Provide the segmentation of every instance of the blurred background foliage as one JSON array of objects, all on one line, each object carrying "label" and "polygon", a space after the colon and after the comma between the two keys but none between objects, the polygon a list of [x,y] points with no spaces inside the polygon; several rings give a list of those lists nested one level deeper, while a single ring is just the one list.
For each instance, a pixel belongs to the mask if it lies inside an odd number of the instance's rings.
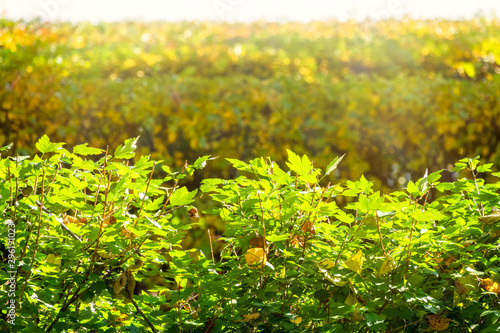
[{"label": "blurred background foliage", "polygon": [[13,154],[32,154],[35,141],[45,133],[54,141],[65,141],[69,147],[86,142],[95,147],[116,146],[125,139],[141,135],[138,152],[180,167],[186,159],[192,163],[197,157],[210,154],[221,158],[211,162],[195,182],[205,177],[234,177],[236,171],[223,159],[227,157],[248,160],[262,155],[284,162],[287,149],[310,156],[323,170],[333,157],[348,153],[332,179],[356,179],[363,174],[379,189],[404,187],[408,180],[422,176],[426,168],[432,171],[449,167],[461,157],[481,155],[482,162],[500,163],[500,20],[477,18],[468,21],[401,20],[294,23],[216,23],[212,22],[148,23],[133,22],[85,24],[0,21],[0,146],[14,141]]}]

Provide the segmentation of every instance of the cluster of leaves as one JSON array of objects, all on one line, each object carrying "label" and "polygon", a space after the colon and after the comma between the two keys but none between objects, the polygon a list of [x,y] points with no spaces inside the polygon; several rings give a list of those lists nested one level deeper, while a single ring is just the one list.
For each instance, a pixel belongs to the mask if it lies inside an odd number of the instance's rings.
[{"label": "cluster of leaves", "polygon": [[[0,135],[0,144],[14,143],[14,152],[32,154],[32,144],[43,134],[67,143],[70,148],[83,141],[100,148],[141,134],[141,152],[166,161],[170,165],[208,154],[245,160],[258,156],[269,156],[283,164],[286,159],[285,148],[310,155],[320,165],[326,165],[331,155],[348,154],[338,175],[343,179],[356,179],[363,175],[376,181],[375,188],[387,187],[396,188],[417,177],[425,167],[440,169],[464,156],[481,155],[486,162],[500,163],[499,76],[500,43],[494,36],[500,35],[498,20],[477,19],[457,22],[422,21],[409,19],[356,22],[270,23],[235,24],[221,23],[123,23],[79,24],[0,21],[0,125],[4,130]],[[211,175],[226,178],[231,176],[221,159],[211,164]]]},{"label": "cluster of leaves", "polygon": [[[200,189],[214,193],[210,196],[222,205],[214,211],[226,221],[221,258],[204,282],[211,291],[212,306],[207,309],[216,327],[226,330],[253,330],[272,331],[284,328],[288,331],[349,332],[424,330],[459,332],[494,332],[500,328],[500,318],[498,274],[500,267],[498,260],[500,214],[492,207],[499,202],[500,183],[486,184],[476,174],[490,171],[492,164],[478,165],[478,159],[462,159],[453,170],[471,172],[471,179],[440,183],[440,171],[427,175],[415,182],[409,182],[406,190],[383,195],[373,190],[373,184],[362,177],[357,181],[347,181],[345,185],[320,185],[322,179],[336,168],[340,159],[333,159],[324,174],[313,166],[307,156],[299,156],[288,150],[288,173],[273,162],[260,158],[244,163],[238,160],[229,160],[235,168],[250,174],[230,181],[206,179]],[[430,191],[442,193],[438,199],[428,203]],[[249,261],[248,254],[262,257],[258,266],[252,266],[256,260]],[[337,203],[349,201],[343,208]],[[252,251],[261,248],[265,251]]]},{"label": "cluster of leaves", "polygon": [[[177,173],[162,165],[164,177],[152,178],[153,172],[159,163],[142,156],[131,164],[137,139],[129,139],[114,151],[95,161],[88,155],[103,154],[101,150],[80,145],[71,152],[44,136],[36,145],[42,156],[0,159],[0,173],[4,181],[0,186],[2,216],[15,224],[16,232],[15,248],[17,261],[9,262],[10,270],[17,271],[17,324],[7,328],[27,331],[90,332],[106,331],[197,332],[304,331],[327,332],[401,332],[405,330],[461,332],[494,332],[500,329],[499,229],[500,213],[495,207],[499,202],[500,182],[487,183],[478,174],[491,173],[492,164],[480,164],[478,158],[464,158],[453,169],[470,175],[453,182],[440,182],[440,171],[429,174],[415,182],[409,182],[405,190],[381,195],[365,177],[340,184],[324,183],[341,163],[342,157],[332,160],[324,172],[314,167],[310,159],[288,151],[287,171],[270,159],[256,158],[247,163],[236,159],[228,160],[242,175],[235,179],[205,179],[197,190],[189,191],[177,183],[186,175],[205,166],[208,155]],[[223,235],[209,235],[211,252],[180,247],[184,231],[193,225],[193,221],[182,223],[173,214],[181,210],[198,219],[195,197],[208,196],[218,204],[202,214],[218,215],[226,222]],[[1,273],[2,299],[6,298],[9,274],[5,268]],[[137,290],[138,282],[154,278],[154,288],[147,291]],[[436,192],[436,200],[429,200],[431,192]],[[7,313],[2,309],[3,321]]]},{"label": "cluster of leaves", "polygon": [[[147,281],[154,278],[160,290],[180,289],[185,265],[175,257],[189,258],[188,252],[179,252],[183,234],[191,225],[173,217],[173,211],[192,203],[197,193],[178,185],[179,181],[205,165],[209,157],[200,158],[192,165],[185,164],[181,172],[173,172],[165,165],[161,166],[162,178],[152,178],[153,172],[162,164],[142,155],[132,166],[127,162],[135,157],[137,138],[127,140],[112,153],[84,145],[75,146],[70,152],[62,147],[63,143],[51,143],[46,135],[35,144],[40,155],[0,159],[0,173],[2,181],[0,186],[2,221],[6,226],[11,223],[15,231],[14,242],[9,244],[13,257],[3,256],[1,276],[2,285],[8,284],[2,293],[2,305],[14,299],[16,306],[15,326],[7,324],[4,311],[2,328],[11,331],[41,332],[45,331],[68,332],[84,328],[94,332],[104,331],[110,326],[126,325],[129,330],[137,332],[161,326],[162,320],[154,316],[150,307],[170,302],[170,293],[158,298],[149,296],[133,297]],[[11,288],[6,279],[12,276],[17,281],[15,298],[6,293]],[[7,239],[7,228],[2,228],[2,243]]]}]

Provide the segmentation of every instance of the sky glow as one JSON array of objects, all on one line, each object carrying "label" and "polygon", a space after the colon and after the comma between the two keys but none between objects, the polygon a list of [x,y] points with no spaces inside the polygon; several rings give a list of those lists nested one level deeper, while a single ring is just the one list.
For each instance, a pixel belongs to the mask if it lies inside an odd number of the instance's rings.
[{"label": "sky glow", "polygon": [[149,21],[154,20],[172,21],[191,20],[238,21],[246,22],[256,20],[303,21],[332,19],[344,20],[351,19],[362,20],[368,17],[373,19],[400,18],[406,15],[415,18],[430,18],[453,19],[471,18],[476,15],[493,16],[500,17],[500,1],[496,0],[378,0],[309,0],[305,1],[281,0],[125,0],[0,0],[0,15],[5,18],[14,19],[30,19],[38,16],[45,20],[78,21],[89,21],[93,22],[106,21],[139,20]]}]

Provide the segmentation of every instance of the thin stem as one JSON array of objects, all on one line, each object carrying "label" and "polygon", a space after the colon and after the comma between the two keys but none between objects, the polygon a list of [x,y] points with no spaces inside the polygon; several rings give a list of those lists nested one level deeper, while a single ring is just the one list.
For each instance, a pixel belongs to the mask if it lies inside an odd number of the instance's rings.
[{"label": "thin stem", "polygon": [[153,333],[157,333],[157,331],[154,326],[145,315],[142,310],[141,310],[137,304],[133,299],[134,298],[130,297],[132,303],[136,309],[137,311],[142,317],[151,329],[151,330]]},{"label": "thin stem", "polygon": [[[479,195],[480,193],[478,186],[476,175],[474,172],[474,170],[472,165],[472,161],[473,160],[469,159],[469,165],[474,181],[476,189],[477,194]],[[480,216],[484,216],[484,207],[482,203],[480,204],[481,210],[478,212],[482,215]],[[479,207],[476,202],[473,196],[472,198],[476,206],[479,211]]]},{"label": "thin stem", "polygon": [[[407,254],[406,267],[404,276],[406,277],[409,267],[410,260],[411,254],[411,243],[413,231],[415,227],[416,223],[415,219],[413,216],[412,225],[410,231],[408,246]],[[422,206],[422,210],[423,212],[428,199],[429,193],[429,191],[427,191],[426,196],[424,200],[424,202]],[[418,201],[416,199],[415,202],[414,210],[416,210]]]},{"label": "thin stem", "polygon": [[267,253],[266,244],[266,231],[265,227],[264,212],[262,205],[260,194],[258,191],[257,194],[259,201],[261,212],[262,225],[263,229],[264,244],[263,248],[265,253]]},{"label": "thin stem", "polygon": [[[7,180],[9,185],[9,189],[10,207],[13,207],[13,198],[12,194],[11,177],[10,165],[10,161],[11,160],[7,159],[7,172],[8,178]],[[16,194],[17,196],[17,192],[16,190]],[[1,153],[0,156],[1,158]]]},{"label": "thin stem", "polygon": [[[181,308],[179,307],[177,307],[178,312],[179,328],[179,332],[182,332],[182,325]],[[180,303],[181,297],[180,291],[181,287],[180,284],[178,282],[177,287],[179,301]]]},{"label": "thin stem", "polygon": [[210,232],[209,228],[207,231],[208,231],[209,240],[211,252],[212,259],[214,266],[215,264],[214,253],[213,249],[212,240],[210,233]]},{"label": "thin stem", "polygon": [[151,172],[149,176],[146,188],[141,204],[139,213],[137,218],[134,224],[134,228],[136,227],[139,220],[141,216],[144,202],[147,196],[147,192],[149,188],[150,184],[153,174],[155,168],[156,162],[154,162],[152,168]]},{"label": "thin stem", "polygon": [[106,149],[102,171],[101,176],[99,180],[94,203],[94,208],[96,207],[99,195],[101,184],[102,179],[106,173],[105,170],[107,164],[107,160],[109,145],[108,145]]},{"label": "thin stem", "polygon": [[35,226],[35,224],[32,224],[29,229],[29,232],[27,236],[26,235],[25,245],[21,252],[20,257],[24,257],[27,251],[27,246],[28,248],[30,238],[32,234],[33,230]]},{"label": "thin stem", "polygon": [[105,191],[105,197],[103,207],[103,211],[101,220],[100,225],[99,232],[97,236],[96,243],[93,255],[92,261],[95,262],[97,258],[98,249],[101,236],[106,216],[107,204],[107,198],[111,181],[112,173],[110,173],[107,183]]},{"label": "thin stem", "polygon": [[42,220],[41,216],[42,214],[43,208],[43,204],[45,173],[45,167],[46,166],[42,165],[42,186],[40,198],[40,205],[38,217],[38,223],[37,234],[34,247],[33,253],[30,264],[31,269],[30,270],[24,282],[19,298],[19,303],[21,303],[23,295],[32,272],[35,259],[38,248],[40,236],[40,232]]},{"label": "thin stem", "polygon": [[[165,209],[169,202],[170,198],[172,194],[175,190],[177,185],[178,185],[179,180],[178,177],[175,181],[174,185],[171,192],[169,193],[165,202],[158,216],[158,218],[160,218],[164,212]],[[180,175],[184,172],[188,165],[186,160],[182,169],[180,173]]]},{"label": "thin stem", "polygon": [[380,227],[380,223],[377,211],[375,209],[375,213],[377,225],[379,237],[380,242],[382,250],[384,254],[385,257],[386,253],[382,239],[381,231]]},{"label": "thin stem", "polygon": [[[416,222],[415,223],[415,218],[413,217],[410,230],[408,245],[407,253],[406,266],[404,276],[406,277],[409,267],[410,260],[411,254],[411,245],[413,230],[415,226]],[[417,206],[417,200],[415,200],[415,204],[414,209],[415,210]]]}]

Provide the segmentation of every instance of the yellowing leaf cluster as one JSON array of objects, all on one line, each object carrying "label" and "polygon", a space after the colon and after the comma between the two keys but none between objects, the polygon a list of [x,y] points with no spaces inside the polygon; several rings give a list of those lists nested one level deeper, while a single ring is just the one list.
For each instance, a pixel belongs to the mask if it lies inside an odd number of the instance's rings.
[{"label": "yellowing leaf cluster", "polygon": [[[5,88],[0,96],[1,120],[11,128],[0,135],[0,142],[13,142],[19,151],[30,151],[32,138],[46,134],[71,146],[83,142],[101,148],[144,133],[139,152],[181,166],[184,160],[205,154],[243,158],[242,154],[274,156],[279,163],[287,159],[282,147],[293,147],[297,151],[315,151],[316,165],[327,165],[333,152],[348,152],[340,177],[354,179],[370,170],[379,185],[391,186],[386,174],[397,164],[399,171],[389,178],[394,183],[407,172],[428,168],[437,169],[464,155],[481,155],[489,160],[499,159],[495,140],[483,140],[496,136],[494,125],[499,112],[496,102],[499,93],[497,60],[500,41],[490,37],[500,35],[498,20],[432,21],[407,20],[374,22],[368,34],[363,23],[347,22],[220,24],[192,26],[188,23],[109,23],[97,25],[74,25],[65,23],[46,25],[8,22],[0,27],[0,48],[4,50],[0,86]],[[215,163],[212,172],[227,177],[229,171]]]}]

